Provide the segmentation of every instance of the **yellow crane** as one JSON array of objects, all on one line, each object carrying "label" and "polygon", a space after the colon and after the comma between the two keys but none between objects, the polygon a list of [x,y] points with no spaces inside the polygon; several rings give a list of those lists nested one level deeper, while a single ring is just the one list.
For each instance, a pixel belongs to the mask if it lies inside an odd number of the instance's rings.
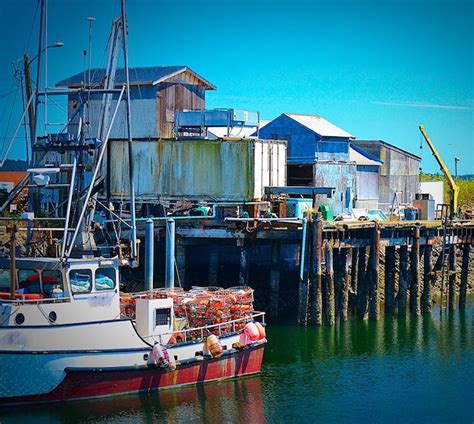
[{"label": "yellow crane", "polygon": [[450,189],[450,214],[453,218],[457,213],[458,208],[458,204],[459,188],[451,174],[434,145],[428,136],[425,130],[423,125],[419,125],[419,129],[428,145],[430,148],[432,153],[439,165],[449,185]]}]

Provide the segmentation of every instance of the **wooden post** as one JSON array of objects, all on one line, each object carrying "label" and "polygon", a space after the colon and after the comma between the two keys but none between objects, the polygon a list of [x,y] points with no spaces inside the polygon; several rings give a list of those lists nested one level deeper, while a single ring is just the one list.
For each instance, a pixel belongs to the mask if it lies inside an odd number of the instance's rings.
[{"label": "wooden post", "polygon": [[334,277],[333,254],[333,250],[332,246],[328,243],[326,243],[325,250],[326,272],[326,290],[325,299],[326,321],[327,325],[335,325],[335,296]]},{"label": "wooden post", "polygon": [[351,273],[350,290],[352,294],[349,298],[349,304],[351,307],[353,316],[355,316],[357,312],[357,308],[358,278],[358,253],[359,253],[357,248],[353,247],[351,250]]},{"label": "wooden post", "polygon": [[371,256],[370,260],[371,270],[371,277],[369,281],[369,319],[374,320],[379,320],[379,278],[380,256],[380,230],[379,225],[376,221],[374,225],[373,243],[371,249]]},{"label": "wooden post", "polygon": [[393,313],[395,309],[395,283],[396,261],[396,246],[386,246],[385,251],[385,277],[384,281],[385,285],[385,303],[384,307],[385,313]]},{"label": "wooden post", "polygon": [[464,310],[466,306],[466,296],[468,281],[469,268],[470,248],[470,243],[465,243],[462,248],[462,257],[461,280],[460,284],[459,305],[459,309]]},{"label": "wooden post", "polygon": [[455,250],[456,248],[455,244],[451,244],[449,248],[449,269],[448,286],[449,306],[449,310],[455,310],[455,303],[456,277],[456,254]]},{"label": "wooden post", "polygon": [[419,267],[420,249],[420,229],[417,225],[414,230],[414,235],[411,253],[411,270],[410,293],[410,312],[416,315],[420,315],[420,271]]},{"label": "wooden post", "polygon": [[177,237],[176,242],[176,248],[175,253],[176,257],[177,277],[179,286],[185,288],[186,274],[186,247],[184,239],[180,237]]},{"label": "wooden post", "polygon": [[368,291],[366,277],[366,247],[360,247],[358,255],[358,268],[357,272],[358,276],[357,289],[357,314],[359,318],[365,319],[367,316],[367,311]]},{"label": "wooden post", "polygon": [[349,290],[351,282],[351,277],[349,274],[349,249],[345,248],[340,250],[339,257],[339,266],[340,270],[339,274],[340,282],[338,285],[339,287],[339,316],[341,321],[347,321],[348,317],[348,310]]},{"label": "wooden post", "polygon": [[239,286],[248,286],[249,272],[248,250],[245,245],[245,240],[239,239],[240,243],[239,244],[239,256],[240,260],[239,275]]},{"label": "wooden post", "polygon": [[399,249],[400,262],[399,269],[399,280],[398,303],[398,315],[405,315],[406,313],[407,292],[408,282],[408,245],[401,245]]},{"label": "wooden post", "polygon": [[432,287],[434,282],[435,276],[433,273],[432,256],[432,245],[426,244],[424,252],[424,267],[423,271],[424,277],[423,289],[422,300],[422,312],[427,313],[431,312],[432,306]]},{"label": "wooden post", "polygon": [[16,261],[16,238],[17,226],[15,225],[11,228],[10,241],[10,297],[13,301],[15,298],[17,286]]},{"label": "wooden post", "polygon": [[322,229],[322,221],[319,216],[312,224],[313,233],[315,273],[313,286],[312,288],[313,294],[312,299],[311,318],[313,324],[322,325],[323,320],[322,307],[322,238],[323,234]]},{"label": "wooden post", "polygon": [[216,286],[218,282],[219,257],[219,247],[215,244],[211,244],[209,247],[209,279],[208,284],[211,286]]},{"label": "wooden post", "polygon": [[306,222],[306,236],[303,231],[302,237],[306,237],[305,247],[305,253],[301,251],[300,258],[304,257],[303,270],[304,270],[302,279],[300,275],[299,285],[298,306],[298,323],[306,326],[308,323],[308,309],[309,295],[310,281],[313,277],[315,271],[313,270],[314,266],[313,260],[314,256],[313,252],[314,246],[312,240],[312,230],[311,221]]},{"label": "wooden post", "polygon": [[271,245],[271,254],[272,258],[271,265],[270,288],[270,299],[269,318],[278,318],[279,297],[279,293],[280,271],[279,267],[280,247],[280,241],[274,240]]}]

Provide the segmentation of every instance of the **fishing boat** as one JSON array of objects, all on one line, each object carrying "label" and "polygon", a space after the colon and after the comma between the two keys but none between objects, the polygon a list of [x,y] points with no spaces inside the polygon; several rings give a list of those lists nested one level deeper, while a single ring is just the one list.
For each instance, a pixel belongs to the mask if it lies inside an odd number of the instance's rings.
[{"label": "fishing boat", "polygon": [[[177,387],[254,374],[260,372],[265,344],[264,313],[253,310],[253,291],[245,286],[228,289],[195,287],[188,291],[171,287],[131,293],[121,293],[120,267],[136,268],[139,261],[132,165],[129,159],[130,195],[127,205],[119,212],[98,200],[108,139],[119,105],[125,99],[129,142],[131,150],[130,99],[126,45],[125,4],[122,0],[122,16],[113,23],[122,38],[127,83],[117,88],[113,76],[116,66],[116,46],[111,47],[104,84],[99,88],[83,87],[75,90],[78,100],[77,113],[70,119],[67,131],[40,137],[33,132],[31,136],[33,163],[26,176],[11,193],[1,211],[28,186],[29,206],[21,216],[8,218],[10,239],[5,253],[0,258],[0,405],[7,405],[76,400]],[[101,214],[113,219],[108,221],[127,225],[128,240],[117,237],[98,247],[96,217]],[[84,130],[87,99],[92,95],[103,95],[100,121],[104,124],[95,138]],[[35,117],[40,98],[60,94],[59,90],[32,90],[20,119]],[[51,190],[50,198],[57,199],[58,206],[45,210],[38,199],[45,190]],[[40,32],[39,62],[48,43]],[[45,2],[40,0],[42,5],[41,19],[45,19]],[[36,129],[36,122],[30,119],[30,128]],[[37,84],[40,80],[40,67],[38,62]],[[115,109],[111,107],[113,95],[116,100]]]}]

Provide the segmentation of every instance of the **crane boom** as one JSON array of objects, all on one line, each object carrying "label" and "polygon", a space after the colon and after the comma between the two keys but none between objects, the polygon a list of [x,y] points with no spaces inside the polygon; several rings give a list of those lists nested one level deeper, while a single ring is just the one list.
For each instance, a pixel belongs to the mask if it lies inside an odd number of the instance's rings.
[{"label": "crane boom", "polygon": [[451,174],[448,168],[442,159],[426,132],[423,125],[419,125],[419,129],[428,145],[430,148],[432,153],[439,165],[442,172],[447,180],[450,187],[450,202],[451,216],[453,216],[457,213],[458,205],[459,188]]}]

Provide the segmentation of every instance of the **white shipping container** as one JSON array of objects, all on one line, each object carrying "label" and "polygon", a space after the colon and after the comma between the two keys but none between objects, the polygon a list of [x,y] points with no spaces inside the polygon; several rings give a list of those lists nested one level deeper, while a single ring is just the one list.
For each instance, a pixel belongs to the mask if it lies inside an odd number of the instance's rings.
[{"label": "white shipping container", "polygon": [[[285,141],[245,139],[233,140],[175,140],[169,139],[153,141],[134,141],[132,149],[134,157],[134,181],[137,199],[147,200],[168,199],[210,200],[229,201],[243,201],[260,200],[263,196],[265,186],[286,186],[286,168],[287,146]],[[129,185],[127,172],[128,160],[126,141],[113,140],[111,144],[110,184],[112,197],[128,196]]]}]

